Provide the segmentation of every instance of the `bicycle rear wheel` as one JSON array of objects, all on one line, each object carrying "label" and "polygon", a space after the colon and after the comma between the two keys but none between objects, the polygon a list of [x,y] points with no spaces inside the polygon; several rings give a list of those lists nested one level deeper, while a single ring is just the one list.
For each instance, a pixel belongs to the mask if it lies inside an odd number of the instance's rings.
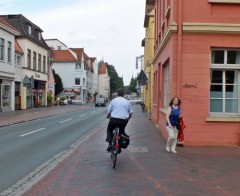
[{"label": "bicycle rear wheel", "polygon": [[115,170],[117,160],[117,156],[118,152],[117,154],[116,144],[116,140],[114,138],[114,142],[112,144],[112,152],[111,156],[112,160],[112,166]]}]

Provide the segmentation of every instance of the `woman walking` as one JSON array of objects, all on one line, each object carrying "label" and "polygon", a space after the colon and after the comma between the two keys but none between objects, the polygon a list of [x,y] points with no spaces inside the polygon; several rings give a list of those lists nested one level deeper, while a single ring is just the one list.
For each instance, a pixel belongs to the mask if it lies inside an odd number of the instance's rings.
[{"label": "woman walking", "polygon": [[181,100],[177,97],[175,97],[170,101],[168,111],[167,109],[166,120],[167,120],[166,124],[166,128],[168,132],[168,138],[166,146],[166,151],[168,152],[177,153],[176,149],[178,133],[179,131],[177,128],[177,124],[179,123],[179,119],[181,115],[180,110]]}]

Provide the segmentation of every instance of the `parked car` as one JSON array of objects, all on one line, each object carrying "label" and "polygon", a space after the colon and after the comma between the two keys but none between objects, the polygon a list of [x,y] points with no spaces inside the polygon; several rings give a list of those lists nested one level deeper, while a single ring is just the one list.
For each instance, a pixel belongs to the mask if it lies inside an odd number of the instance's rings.
[{"label": "parked car", "polygon": [[105,98],[97,98],[95,103],[95,107],[101,106],[106,107],[106,105]]},{"label": "parked car", "polygon": [[84,103],[83,101],[76,99],[78,100],[74,100],[73,98],[72,103],[72,104],[81,105],[85,104]]},{"label": "parked car", "polygon": [[139,104],[144,100],[142,98],[138,97],[130,99],[129,98],[130,103],[135,104]]}]

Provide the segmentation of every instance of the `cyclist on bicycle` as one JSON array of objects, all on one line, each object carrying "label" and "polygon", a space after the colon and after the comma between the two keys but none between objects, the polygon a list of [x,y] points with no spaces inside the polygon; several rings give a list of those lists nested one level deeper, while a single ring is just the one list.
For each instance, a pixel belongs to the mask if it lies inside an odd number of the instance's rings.
[{"label": "cyclist on bicycle", "polygon": [[120,135],[125,132],[125,128],[127,124],[129,119],[131,118],[133,111],[131,104],[128,100],[124,98],[124,91],[123,89],[119,89],[118,92],[118,97],[114,98],[110,103],[108,107],[108,109],[107,118],[111,118],[110,119],[107,130],[107,138],[106,140],[109,144],[107,150],[109,153],[111,150],[111,145],[113,134],[113,130],[117,127],[119,127],[119,133]]}]

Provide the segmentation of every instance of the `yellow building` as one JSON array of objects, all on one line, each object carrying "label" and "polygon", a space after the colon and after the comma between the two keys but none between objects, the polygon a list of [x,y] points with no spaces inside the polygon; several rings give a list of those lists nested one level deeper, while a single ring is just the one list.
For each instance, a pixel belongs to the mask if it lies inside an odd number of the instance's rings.
[{"label": "yellow building", "polygon": [[147,84],[143,88],[144,104],[145,104],[147,108],[147,112],[151,115],[152,101],[152,87],[153,81],[152,83],[153,77],[153,68],[152,61],[154,53],[154,33],[155,29],[154,18],[154,0],[147,0],[146,2],[146,6],[144,22],[145,32],[145,37],[143,41],[142,40],[142,45],[144,48],[144,64],[143,69],[145,73],[148,78]]}]

